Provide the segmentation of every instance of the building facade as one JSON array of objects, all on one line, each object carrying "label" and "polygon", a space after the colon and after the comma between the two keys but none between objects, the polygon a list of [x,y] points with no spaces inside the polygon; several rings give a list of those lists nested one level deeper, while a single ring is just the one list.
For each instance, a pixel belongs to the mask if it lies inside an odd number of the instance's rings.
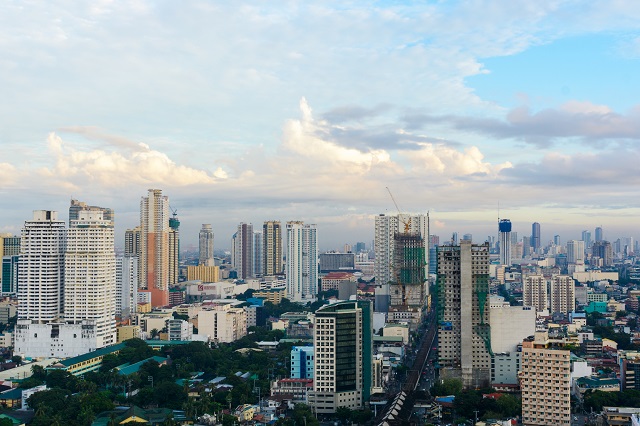
[{"label": "building facade", "polygon": [[263,275],[269,276],[281,274],[283,270],[282,263],[282,231],[280,221],[264,221],[263,228]]},{"label": "building facade", "polygon": [[533,338],[525,339],[522,343],[522,356],[520,376],[520,384],[522,392],[522,421],[525,426],[571,425],[571,391],[570,380],[571,373],[570,350],[553,349],[546,332],[537,332]]},{"label": "building facade", "polygon": [[65,321],[74,324],[81,324],[87,320],[95,322],[95,332],[96,342],[93,350],[116,343],[115,313],[116,307],[116,268],[114,230],[112,221],[103,219],[103,212],[96,210],[79,210],[76,220],[71,220],[67,235],[65,255],[64,316]]},{"label": "building facade", "polygon": [[318,252],[317,229],[315,224],[305,224],[299,221],[291,221],[286,224],[287,237],[286,244],[287,249],[286,256],[286,271],[287,293],[289,298],[295,302],[301,302],[315,299],[318,291]]},{"label": "building facade", "polygon": [[314,364],[314,346],[294,346],[291,351],[291,378],[304,379],[314,379],[314,372],[313,368]]},{"label": "building facade", "polygon": [[199,266],[214,266],[214,235],[211,224],[202,224],[202,228],[199,233]]},{"label": "building facade", "polygon": [[501,219],[499,222],[500,250],[500,265],[511,266],[511,260],[512,244],[511,235],[512,225],[510,219]]},{"label": "building facade", "polygon": [[313,391],[308,395],[309,403],[317,414],[333,414],[340,406],[352,409],[361,409],[370,396],[372,383],[372,312],[369,301],[347,301],[323,306],[315,312],[314,343],[315,358]]},{"label": "building facade", "polygon": [[233,264],[236,271],[238,279],[245,279],[253,277],[254,234],[252,224],[240,223],[237,228],[237,232],[234,239],[234,255]]},{"label": "building facade", "polygon": [[[418,234],[424,239],[427,239],[429,235],[429,216],[421,214],[413,215],[405,214],[389,215],[381,214],[375,217],[374,250],[375,257],[374,262],[374,271],[376,283],[375,310],[378,312],[388,312],[390,301],[390,290],[389,285],[394,279],[393,265],[395,244],[394,240],[396,233],[404,232],[406,227],[407,233]],[[428,252],[426,252],[425,276],[428,276]]]},{"label": "building facade", "polygon": [[438,246],[438,318],[440,326],[438,332],[439,343],[438,350],[438,361],[441,367],[441,374],[447,377],[460,378],[466,388],[488,386],[490,379],[491,355],[491,340],[489,317],[489,244],[475,245],[468,241],[461,241],[459,246]]},{"label": "building facade", "polygon": [[547,280],[543,275],[536,274],[534,275],[526,275],[523,280],[523,305],[535,308],[537,312],[543,312],[549,310],[549,304]]},{"label": "building facade", "polygon": [[532,249],[536,254],[541,247],[540,230],[540,223],[536,222],[535,221],[532,225],[532,233],[530,243]]},{"label": "building facade", "polygon": [[137,312],[138,272],[138,256],[126,255],[116,258],[116,315],[122,318],[128,317],[132,314]]},{"label": "building facade", "polygon": [[559,313],[568,314],[575,310],[575,284],[573,278],[567,275],[554,275],[551,280],[550,291],[550,313]]},{"label": "building facade", "polygon": [[140,205],[140,245],[139,260],[141,279],[141,288],[150,291],[152,307],[160,307],[169,305],[168,295],[169,291],[169,198],[162,195],[162,191],[158,189],[149,189],[147,197],[142,197]]}]

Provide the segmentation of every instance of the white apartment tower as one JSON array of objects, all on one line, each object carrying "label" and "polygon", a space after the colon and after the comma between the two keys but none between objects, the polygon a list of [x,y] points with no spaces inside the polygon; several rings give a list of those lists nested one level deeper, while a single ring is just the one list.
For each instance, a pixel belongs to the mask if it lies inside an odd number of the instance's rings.
[{"label": "white apartment tower", "polygon": [[149,189],[147,198],[142,196],[140,206],[140,247],[139,264],[141,288],[150,291],[152,307],[160,307],[169,305],[168,293],[169,275],[169,198],[162,195],[162,191],[158,189]]},{"label": "white apartment tower", "polygon": [[137,256],[125,255],[126,256],[116,258],[116,315],[123,318],[128,317],[132,314],[137,312],[138,286],[138,261]]},{"label": "white apartment tower", "polygon": [[115,313],[116,277],[114,230],[112,221],[103,219],[103,211],[95,211],[81,210],[78,215],[78,220],[70,220],[70,227],[67,233],[67,240],[65,258],[64,320],[72,324],[81,324],[86,320],[91,320],[95,322],[96,349],[116,343]]},{"label": "white apartment tower", "polygon": [[[405,214],[389,215],[381,214],[375,217],[374,252],[375,256],[374,265],[374,272],[377,285],[375,299],[375,308],[376,312],[388,312],[390,301],[390,294],[389,283],[394,281],[393,264],[394,260],[393,256],[394,250],[394,237],[396,233],[404,232],[406,223],[409,233],[419,233],[426,242],[429,235],[429,216],[421,214]],[[425,257],[426,264],[425,269],[425,277],[428,277],[428,271],[429,257],[428,250],[426,250]],[[428,297],[428,285],[426,289]]]},{"label": "white apartment tower", "polygon": [[214,235],[211,224],[203,224],[201,229],[199,233],[199,265],[204,266],[214,266]]},{"label": "white apartment tower", "polygon": [[584,264],[585,252],[584,241],[576,240],[572,240],[567,242],[567,262],[570,264]]},{"label": "white apartment tower", "polygon": [[66,240],[65,222],[58,219],[56,211],[37,210],[33,212],[33,220],[25,222],[21,235],[21,242],[18,285],[18,319],[29,320],[37,324],[45,324],[59,319],[63,310],[64,296],[64,256]]},{"label": "white apartment tower", "polygon": [[488,386],[490,378],[491,355],[491,343],[489,295],[489,244],[474,245],[469,241],[462,240],[459,246],[441,246],[437,248],[438,260],[438,296],[440,309],[439,316],[439,332],[438,361],[441,367],[441,374],[445,377],[461,378],[465,388]]},{"label": "white apartment tower", "polygon": [[575,310],[575,284],[573,278],[567,275],[553,275],[551,282],[550,301],[551,306],[550,313],[559,313],[568,314]]},{"label": "white apartment tower", "polygon": [[523,305],[535,308],[537,312],[542,312],[547,311],[549,307],[547,285],[547,279],[542,275],[526,275],[523,281]]},{"label": "white apartment tower", "polygon": [[298,302],[308,301],[315,299],[318,291],[318,256],[317,229],[315,224],[305,224],[300,221],[291,221],[286,223],[286,272],[287,294],[291,301]]}]

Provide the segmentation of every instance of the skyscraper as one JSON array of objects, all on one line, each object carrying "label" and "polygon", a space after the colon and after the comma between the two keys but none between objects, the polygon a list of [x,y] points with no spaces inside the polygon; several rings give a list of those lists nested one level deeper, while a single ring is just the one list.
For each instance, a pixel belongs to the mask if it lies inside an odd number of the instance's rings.
[{"label": "skyscraper", "polygon": [[254,239],[253,246],[254,252],[252,257],[253,261],[252,274],[254,277],[263,275],[263,234],[260,232],[253,232]]},{"label": "skyscraper", "polygon": [[313,390],[309,395],[309,403],[317,414],[333,414],[340,407],[359,410],[370,397],[372,381],[372,333],[373,323],[370,301],[346,301],[323,306],[316,311],[314,326],[314,377]]},{"label": "skyscraper", "polygon": [[601,227],[596,227],[595,230],[595,242],[598,242],[603,241],[603,228]]},{"label": "skyscraper", "polygon": [[138,272],[138,256],[126,255],[125,256],[116,258],[116,315],[120,317],[125,318],[129,316],[137,311]]},{"label": "skyscraper", "polygon": [[34,211],[33,220],[25,222],[22,237],[18,296],[19,304],[15,338],[15,354],[31,357],[52,357],[65,358],[86,353],[115,342],[115,258],[112,221],[105,221],[101,210],[79,210],[68,231],[64,228],[64,222],[57,219],[57,211]]},{"label": "skyscraper", "polygon": [[593,244],[591,249],[592,253],[592,261],[596,261],[598,257],[600,264],[602,265],[594,265],[597,266],[611,266],[613,262],[613,250],[610,242],[606,241],[601,241]]},{"label": "skyscraper", "polygon": [[282,273],[282,231],[280,221],[266,221],[263,225],[263,274],[266,276],[276,275]]},{"label": "skyscraper", "polygon": [[66,241],[66,235],[65,222],[58,219],[56,211],[49,211],[39,210],[33,212],[33,220],[25,222],[21,236],[21,243],[18,285],[18,319],[30,320],[34,323],[44,324],[57,320],[63,311],[64,297],[64,256]]},{"label": "skyscraper", "polygon": [[536,254],[541,247],[540,232],[540,225],[537,221],[532,224],[532,231],[530,243],[532,248]]},{"label": "skyscraper", "polygon": [[584,264],[585,252],[584,245],[584,241],[575,240],[571,240],[567,242],[567,262],[570,264]]},{"label": "skyscraper", "polygon": [[317,229],[315,224],[305,224],[300,221],[291,221],[286,224],[287,237],[286,246],[286,280],[288,297],[295,302],[300,302],[315,299],[318,289],[318,258]]},{"label": "skyscraper", "polygon": [[437,286],[439,331],[438,360],[441,367],[441,376],[461,378],[465,387],[481,387],[489,385],[491,362],[491,337],[489,321],[489,244],[475,245],[468,241],[461,241],[459,246],[441,246],[437,248],[438,258],[438,273]]},{"label": "skyscraper", "polygon": [[583,230],[582,233],[582,241],[586,242],[585,243],[585,250],[590,250],[592,246],[591,236],[591,232],[587,230]]},{"label": "skyscraper", "polygon": [[234,260],[234,267],[237,272],[237,277],[240,279],[244,279],[253,277],[254,234],[252,224],[240,223],[237,228],[237,232],[235,235],[235,245],[234,249],[235,253]]},{"label": "skyscraper", "polygon": [[67,235],[65,255],[64,316],[65,321],[72,324],[81,324],[88,319],[95,323],[95,347],[99,348],[116,343],[115,313],[116,283],[114,232],[112,220],[103,220],[103,212],[98,210],[79,210],[76,220],[71,220]]},{"label": "skyscraper", "polygon": [[141,278],[141,288],[150,291],[152,307],[168,306],[169,302],[168,292],[169,276],[169,198],[162,195],[162,190],[156,189],[149,189],[147,197],[142,197],[140,205],[140,254],[139,258]]},{"label": "skyscraper", "polygon": [[[394,240],[396,233],[403,232],[406,223],[408,226],[408,232],[414,234],[419,234],[425,241],[429,235],[429,216],[420,214],[414,215],[405,214],[391,215],[379,214],[375,219],[374,251],[375,255],[374,264],[374,271],[376,283],[375,308],[376,312],[388,312],[390,300],[390,292],[389,285],[394,279],[393,267],[394,251],[395,245]],[[428,253],[425,253],[425,276],[428,276]],[[428,287],[426,290],[428,295]]]},{"label": "skyscraper", "polygon": [[500,265],[511,266],[511,233],[512,225],[509,219],[503,219],[499,221],[500,245]]},{"label": "skyscraper", "polygon": [[409,322],[410,328],[415,331],[422,321],[422,314],[426,301],[427,294],[426,287],[426,256],[425,239],[418,233],[411,233],[397,232],[394,237],[393,271],[394,277],[389,285],[390,301],[388,318],[389,322]]},{"label": "skyscraper", "polygon": [[169,221],[169,226],[168,241],[169,245],[168,260],[168,282],[169,286],[173,286],[177,284],[179,280],[180,245],[180,239],[179,230],[180,222],[175,211]]},{"label": "skyscraper", "polygon": [[214,234],[212,230],[211,224],[203,224],[201,229],[199,233],[199,265],[204,266],[214,266]]}]

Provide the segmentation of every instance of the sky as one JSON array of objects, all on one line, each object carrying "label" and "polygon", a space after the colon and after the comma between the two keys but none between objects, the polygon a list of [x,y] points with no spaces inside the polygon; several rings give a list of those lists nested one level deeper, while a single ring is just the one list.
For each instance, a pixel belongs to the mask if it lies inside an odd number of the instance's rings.
[{"label": "sky", "polygon": [[540,222],[543,242],[560,233],[564,240],[578,238],[582,230],[603,226],[606,239],[639,235],[640,185],[640,2],[630,0],[588,1],[319,1],[79,1],[49,0],[0,2],[0,231],[17,234],[34,209],[58,210],[65,220],[70,198],[115,209],[118,246],[124,243],[124,231],[139,222],[139,200],[151,188],[161,188],[180,218],[183,248],[195,243],[202,223],[212,223],[217,248],[227,248],[238,222],[252,222],[258,229],[265,220],[301,220],[318,225],[320,249],[332,249],[357,241],[372,242],[375,214],[398,212],[386,188],[390,189],[402,212],[430,213],[432,233],[447,239],[452,232],[472,233],[479,242],[497,233],[497,217],[509,218],[519,235],[530,235],[532,221]]}]

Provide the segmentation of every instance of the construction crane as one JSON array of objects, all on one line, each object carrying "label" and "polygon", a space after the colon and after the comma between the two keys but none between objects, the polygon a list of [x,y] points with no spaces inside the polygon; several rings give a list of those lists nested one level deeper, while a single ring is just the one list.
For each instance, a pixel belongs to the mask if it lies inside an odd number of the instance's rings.
[{"label": "construction crane", "polygon": [[398,218],[402,223],[404,226],[404,234],[408,234],[410,230],[411,226],[411,218],[410,216],[405,219],[398,205],[389,188],[387,186],[386,188],[398,212]]}]

